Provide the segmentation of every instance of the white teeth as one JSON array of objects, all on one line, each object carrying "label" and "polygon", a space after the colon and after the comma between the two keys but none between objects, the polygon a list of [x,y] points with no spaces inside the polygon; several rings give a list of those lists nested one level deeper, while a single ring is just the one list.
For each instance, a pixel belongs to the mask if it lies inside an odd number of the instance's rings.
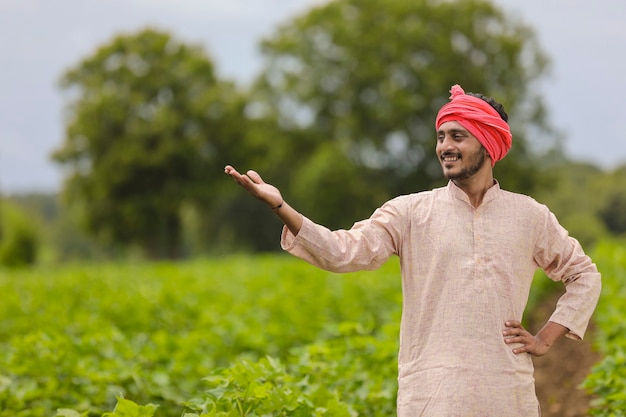
[{"label": "white teeth", "polygon": [[449,157],[445,157],[442,159],[446,162],[452,162],[457,160],[459,159],[455,156],[447,156]]}]

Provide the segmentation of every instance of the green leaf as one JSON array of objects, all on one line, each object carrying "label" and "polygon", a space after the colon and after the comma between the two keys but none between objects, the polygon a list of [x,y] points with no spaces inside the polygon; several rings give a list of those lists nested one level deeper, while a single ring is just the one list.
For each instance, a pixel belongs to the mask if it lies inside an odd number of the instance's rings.
[{"label": "green leaf", "polygon": [[132,401],[121,397],[117,397],[117,403],[113,412],[104,414],[103,417],[153,417],[156,410],[158,406],[153,404],[139,405]]}]

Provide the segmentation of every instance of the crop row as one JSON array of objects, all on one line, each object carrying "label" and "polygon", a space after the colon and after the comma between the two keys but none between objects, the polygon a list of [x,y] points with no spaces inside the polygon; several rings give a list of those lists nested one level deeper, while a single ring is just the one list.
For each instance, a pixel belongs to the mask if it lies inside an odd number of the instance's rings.
[{"label": "crop row", "polygon": [[625,319],[626,293],[626,247],[623,242],[611,242],[607,241],[601,243],[594,252],[594,259],[603,277],[603,291],[594,318],[597,329],[595,336],[595,344],[603,356],[603,360],[593,368],[583,385],[596,397],[592,404],[591,415],[605,417],[626,417],[626,323]]},{"label": "crop row", "polygon": [[[80,265],[5,271],[0,276],[0,397],[0,416],[125,416],[129,417],[178,416],[386,416],[395,414],[397,340],[402,296],[397,262],[390,262],[378,271],[339,275],[321,271],[291,257],[274,255],[190,261],[178,263]],[[619,304],[608,296],[622,297],[625,286],[606,278],[624,276],[624,255],[616,244],[597,249],[598,264],[605,276],[605,291],[596,317],[599,329],[612,328],[612,333],[599,331],[598,342],[607,358],[585,382],[597,396],[595,415],[607,416],[615,406],[622,406],[624,355],[623,325],[619,320]],[[538,280],[531,295],[531,303],[538,302],[548,280]]]},{"label": "crop row", "polygon": [[[270,256],[266,257],[232,257],[227,259],[178,263],[73,266],[5,271],[0,274],[0,291],[3,301],[0,305],[0,416],[52,416],[59,408],[97,416],[113,409],[119,396],[141,404],[155,403],[161,416],[180,416],[182,411],[202,410],[208,392],[233,391],[235,381],[224,386],[230,378],[238,382],[244,369],[259,373],[265,367],[284,380],[272,387],[290,386],[294,397],[311,404],[349,408],[345,399],[362,403],[360,411],[374,416],[362,407],[377,407],[376,400],[362,398],[379,396],[387,409],[394,404],[398,320],[401,298],[397,264],[389,263],[381,271],[340,276],[321,271],[291,257]],[[260,389],[269,395],[267,384]]]}]

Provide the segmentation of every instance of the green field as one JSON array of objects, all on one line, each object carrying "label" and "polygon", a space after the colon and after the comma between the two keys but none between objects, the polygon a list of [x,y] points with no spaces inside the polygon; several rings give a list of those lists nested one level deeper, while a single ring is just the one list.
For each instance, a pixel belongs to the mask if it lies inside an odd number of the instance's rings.
[{"label": "green field", "polygon": [[601,299],[594,316],[598,331],[596,337],[596,346],[603,355],[604,359],[593,369],[592,373],[585,382],[584,386],[597,397],[593,402],[592,415],[606,417],[626,417],[626,245],[622,242],[604,242],[597,247],[594,253],[594,259],[603,275],[603,289]]},{"label": "green field", "polygon": [[[178,416],[199,407],[193,404],[225,403],[243,403],[240,407],[256,407],[255,402],[266,402],[271,395],[287,395],[281,387],[290,386],[291,398],[275,398],[287,408],[318,409],[318,415],[341,415],[338,410],[388,414],[394,408],[398,320],[401,300],[398,264],[390,263],[375,273],[350,274],[342,276],[320,271],[290,256],[240,257],[180,263],[89,265],[2,272],[0,280],[0,406],[0,416],[51,416],[61,407],[98,415],[112,410],[119,395],[141,404],[152,403],[159,405],[156,415]],[[273,374],[275,388],[253,387],[246,400],[247,373]],[[228,399],[229,393],[213,398],[207,391],[226,385],[231,394],[241,388],[241,398]]]},{"label": "green field", "polygon": [[[339,416],[389,416],[395,414],[397,340],[400,314],[401,294],[398,263],[394,259],[378,271],[339,275],[321,271],[297,259],[282,254],[167,263],[77,265],[0,271],[0,416],[99,416],[118,408],[111,416]],[[619,244],[600,246],[598,257],[600,269],[614,265],[609,280],[618,280],[604,296],[598,312],[598,327],[619,325],[622,333],[598,336],[604,353],[624,356],[623,322],[610,316],[616,314],[608,297],[622,297],[626,259]],[[624,381],[623,367],[602,363],[588,382],[589,390],[614,396],[597,403],[596,415],[611,415],[609,411],[620,395],[605,388],[608,383],[619,390]]]}]

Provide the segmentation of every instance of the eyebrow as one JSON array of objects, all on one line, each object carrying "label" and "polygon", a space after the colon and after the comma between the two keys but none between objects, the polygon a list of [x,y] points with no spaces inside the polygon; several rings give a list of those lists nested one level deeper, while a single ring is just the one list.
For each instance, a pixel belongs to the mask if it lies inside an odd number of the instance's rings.
[{"label": "eyebrow", "polygon": [[450,129],[445,130],[441,129],[437,130],[437,134],[441,134],[446,132],[446,131],[450,133],[461,133],[466,134],[470,132],[465,129],[452,128]]}]

